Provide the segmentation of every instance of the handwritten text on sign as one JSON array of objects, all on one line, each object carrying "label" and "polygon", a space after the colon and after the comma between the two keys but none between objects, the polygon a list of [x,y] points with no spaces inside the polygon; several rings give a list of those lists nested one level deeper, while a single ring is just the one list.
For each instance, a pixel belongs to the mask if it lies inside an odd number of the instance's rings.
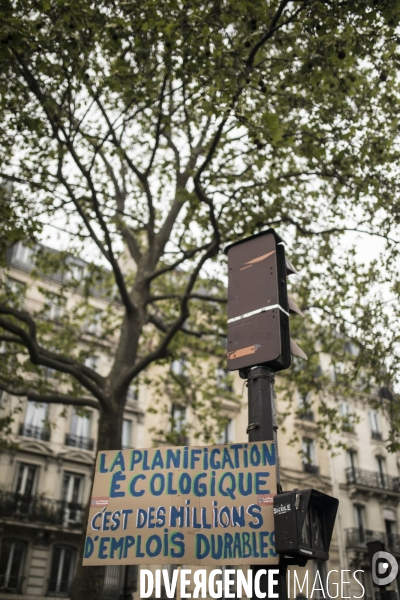
[{"label": "handwritten text on sign", "polygon": [[231,564],[275,564],[279,561],[275,552],[273,523],[273,499],[276,489],[276,453],[273,441],[203,447],[176,447],[100,452],[97,458],[96,471],[91,501],[83,564],[166,564],[215,565],[225,561]]}]

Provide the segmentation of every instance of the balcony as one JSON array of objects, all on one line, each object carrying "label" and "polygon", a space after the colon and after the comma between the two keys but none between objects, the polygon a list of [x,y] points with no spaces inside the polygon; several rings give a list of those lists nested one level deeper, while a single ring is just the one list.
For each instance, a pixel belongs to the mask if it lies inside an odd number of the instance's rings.
[{"label": "balcony", "polygon": [[71,591],[72,581],[69,579],[48,579],[48,591],[47,595],[52,596],[69,597]]},{"label": "balcony", "polygon": [[319,474],[319,467],[316,465],[311,463],[305,462],[303,462],[303,469],[305,472],[315,474]]},{"label": "balcony", "polygon": [[16,520],[41,523],[72,528],[82,528],[85,508],[81,504],[59,500],[50,499],[40,496],[26,496],[13,492],[8,492],[0,491],[0,518],[11,518]]},{"label": "balcony", "polygon": [[298,418],[305,421],[314,422],[314,412],[311,410],[306,410],[298,413]]},{"label": "balcony", "polygon": [[0,593],[17,594],[21,594],[21,590],[24,579],[23,577],[12,574],[0,573]]},{"label": "balcony", "polygon": [[382,432],[378,431],[371,431],[371,438],[374,440],[382,441]]},{"label": "balcony", "polygon": [[46,441],[50,441],[50,429],[28,425],[21,423],[19,429],[19,435],[25,437],[33,438],[39,440]]},{"label": "balcony", "polygon": [[384,543],[387,550],[394,554],[400,554],[400,535],[396,534],[387,534],[386,532],[376,531],[360,528],[352,528],[346,530],[346,547],[351,548],[364,549],[362,550],[367,551],[367,542],[372,541],[380,541]]},{"label": "balcony", "polygon": [[346,470],[346,475],[347,483],[356,485],[362,487],[400,494],[400,477],[395,477],[384,474],[377,471],[370,471],[351,467]]},{"label": "balcony", "polygon": [[65,445],[91,451],[94,449],[94,440],[90,438],[78,436],[71,434],[66,434],[65,441]]},{"label": "balcony", "polygon": [[342,426],[342,431],[345,433],[349,433],[354,434],[355,432],[354,426],[352,424],[348,423],[344,423]]}]

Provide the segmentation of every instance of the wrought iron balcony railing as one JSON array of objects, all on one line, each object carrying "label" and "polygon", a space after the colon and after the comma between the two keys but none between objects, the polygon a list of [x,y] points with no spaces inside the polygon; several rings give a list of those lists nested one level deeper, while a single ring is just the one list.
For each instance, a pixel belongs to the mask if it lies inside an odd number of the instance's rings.
[{"label": "wrought iron balcony railing", "polygon": [[306,472],[315,474],[319,474],[319,468],[317,465],[310,463],[306,462],[303,462],[303,470]]},{"label": "wrought iron balcony railing", "polygon": [[24,578],[10,573],[0,572],[0,593],[8,593],[21,594],[21,591]]},{"label": "wrought iron balcony railing", "polygon": [[32,438],[44,441],[50,441],[50,429],[39,427],[34,426],[21,423],[19,429],[19,434],[20,436]]},{"label": "wrought iron balcony railing", "polygon": [[387,534],[386,532],[369,530],[370,529],[358,528],[351,528],[346,530],[346,547],[367,549],[366,542],[373,541],[379,541],[383,542],[389,551],[395,554],[400,554],[400,535],[396,534]]},{"label": "wrought iron balcony railing", "polygon": [[298,415],[299,419],[306,421],[313,422],[314,422],[314,412],[311,410],[306,410],[302,412],[299,412]]},{"label": "wrought iron balcony railing", "polygon": [[3,517],[11,518],[23,521],[37,522],[74,528],[81,528],[83,523],[84,510],[84,506],[74,502],[70,502],[45,498],[41,496],[28,496],[13,492],[8,492],[0,491],[0,518]]},{"label": "wrought iron balcony railing", "polygon": [[382,441],[382,433],[379,431],[371,431],[371,438],[373,439]]},{"label": "wrought iron balcony railing", "polygon": [[48,595],[65,596],[69,596],[71,589],[71,582],[70,578],[66,579],[49,579],[48,586]]},{"label": "wrought iron balcony railing", "polygon": [[94,440],[90,438],[75,435],[71,434],[66,434],[65,441],[65,445],[79,448],[87,450],[93,450],[94,446]]},{"label": "wrought iron balcony railing", "polygon": [[393,492],[400,494],[400,477],[395,477],[384,474],[377,471],[370,471],[352,467],[346,469],[347,483],[353,484],[370,488]]}]

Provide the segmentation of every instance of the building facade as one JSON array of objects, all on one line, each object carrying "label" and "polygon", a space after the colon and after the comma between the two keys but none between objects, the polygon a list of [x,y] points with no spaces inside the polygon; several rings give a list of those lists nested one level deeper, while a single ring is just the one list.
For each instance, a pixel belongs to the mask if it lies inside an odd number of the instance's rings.
[{"label": "building facade", "polygon": [[[0,598],[27,600],[68,597],[76,563],[79,540],[85,525],[85,508],[90,497],[96,452],[97,415],[95,410],[81,411],[55,404],[45,406],[12,397],[3,392],[2,409],[5,413],[21,406],[11,426],[15,447],[1,450],[0,456]],[[336,586],[341,586],[338,597],[361,597],[361,588],[350,575],[359,568],[366,599],[379,600],[379,589],[373,586],[367,551],[367,541],[376,539],[384,541],[387,549],[399,560],[400,556],[399,502],[400,488],[398,456],[387,452],[384,441],[387,437],[388,425],[382,412],[372,409],[363,397],[356,397],[350,401],[343,400],[340,407],[342,414],[354,415],[337,438],[345,442],[347,449],[330,452],[319,444],[317,437],[316,412],[319,400],[314,397],[310,408],[285,420],[285,433],[278,436],[282,490],[314,488],[339,498],[340,504],[328,562],[309,562],[305,568],[290,569],[290,598],[335,597]],[[122,431],[122,448],[152,447],[157,441],[153,431],[171,427],[171,412],[154,414],[151,410],[154,400],[151,387],[143,383],[130,389]],[[236,404],[225,398],[226,384],[223,373],[216,372],[221,382],[222,410],[229,420],[218,442],[247,442],[247,398],[242,396],[243,381],[235,379],[232,387],[243,403]],[[105,600],[139,597],[137,586],[138,568],[107,567],[104,594]],[[9,269],[3,275],[16,290],[29,284],[31,267],[28,253],[22,245],[16,245],[9,259]],[[178,435],[186,420],[191,421],[190,410],[171,403],[172,421]],[[24,308],[34,311],[44,302],[34,285],[26,295]],[[102,356],[102,340],[94,358],[99,373],[107,369],[107,358]],[[295,585],[294,570],[300,582],[308,575],[308,590]],[[100,297],[93,299],[99,312],[108,300]],[[158,366],[147,373],[147,379],[163,374]],[[195,445],[199,443],[188,433],[181,442]],[[170,368],[179,375],[186,365],[174,363]],[[45,284],[57,290],[60,281],[48,280]],[[315,584],[317,570],[321,577],[322,587]],[[293,437],[297,433],[298,442],[290,445],[286,442]],[[55,309],[48,319],[57,319]],[[83,332],[96,337],[97,331]],[[298,398],[299,407],[304,399]],[[396,590],[396,580],[391,587]]]}]

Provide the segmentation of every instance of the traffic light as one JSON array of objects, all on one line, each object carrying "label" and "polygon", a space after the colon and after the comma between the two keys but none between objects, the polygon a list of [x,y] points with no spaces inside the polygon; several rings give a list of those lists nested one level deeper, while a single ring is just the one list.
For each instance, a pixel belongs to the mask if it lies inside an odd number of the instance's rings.
[{"label": "traffic light", "polygon": [[287,292],[287,275],[297,272],[285,257],[284,242],[272,228],[228,246],[225,251],[228,257],[228,329],[227,354],[229,370],[240,370],[244,375],[251,366],[267,366],[276,371],[290,368],[292,354],[307,358],[305,354],[290,337],[289,326],[289,313],[294,312],[302,314],[296,303],[289,298]]},{"label": "traffic light", "polygon": [[302,490],[294,490],[276,495],[274,499],[275,544],[277,553],[295,557],[300,556],[316,559],[328,560],[330,544],[339,502],[337,499],[316,490],[311,488]]}]

